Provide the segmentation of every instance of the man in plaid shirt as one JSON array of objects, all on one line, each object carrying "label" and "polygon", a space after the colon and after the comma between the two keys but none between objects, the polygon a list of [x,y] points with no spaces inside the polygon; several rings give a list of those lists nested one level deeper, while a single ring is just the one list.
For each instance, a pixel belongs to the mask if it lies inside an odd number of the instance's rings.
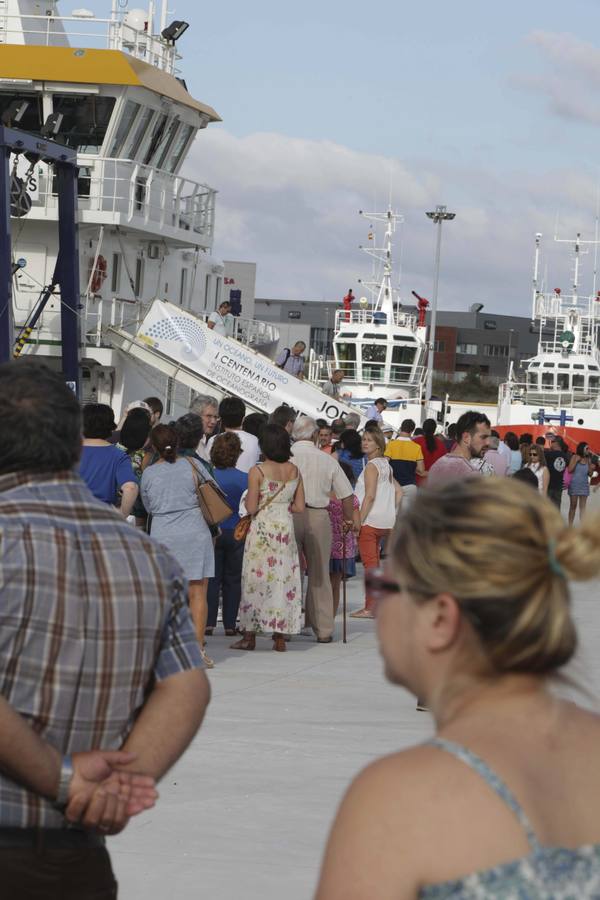
[{"label": "man in plaid shirt", "polygon": [[[96,500],[75,471],[81,446],[79,404],[60,376],[34,359],[0,365],[0,693],[42,739],[64,754],[57,799],[67,801],[71,782],[71,753],[100,749],[121,749],[136,755],[127,767],[158,780],[185,750],[200,726],[209,698],[209,689],[187,604],[185,580],[174,558],[156,542],[129,525],[118,512]],[[0,881],[5,897],[77,900],[110,900],[118,895],[103,835],[69,827],[61,810],[48,799],[0,773]]]}]

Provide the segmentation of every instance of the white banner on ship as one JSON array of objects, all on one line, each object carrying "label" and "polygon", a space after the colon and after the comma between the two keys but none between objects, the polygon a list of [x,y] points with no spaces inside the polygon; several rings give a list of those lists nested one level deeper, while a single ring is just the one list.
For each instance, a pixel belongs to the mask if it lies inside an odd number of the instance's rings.
[{"label": "white banner on ship", "polygon": [[[195,316],[165,301],[155,300],[135,337],[155,350],[186,367],[203,378],[260,410],[268,413],[284,403],[302,414],[331,421],[354,410],[349,406],[331,398],[310,383],[301,381],[278,367],[268,358],[232,339],[218,334]],[[367,420],[361,415],[362,425]]]}]

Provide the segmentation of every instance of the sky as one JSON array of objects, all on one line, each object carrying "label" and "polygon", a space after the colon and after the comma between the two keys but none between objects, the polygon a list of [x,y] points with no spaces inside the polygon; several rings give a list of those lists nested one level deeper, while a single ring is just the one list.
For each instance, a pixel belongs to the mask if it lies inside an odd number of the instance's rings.
[{"label": "sky", "polygon": [[[434,272],[435,228],[424,213],[442,203],[457,216],[443,227],[439,307],[464,310],[477,301],[489,311],[529,314],[535,233],[544,233],[542,272],[546,287],[567,290],[573,276],[570,244],[553,244],[554,233],[570,240],[578,232],[593,241],[600,186],[600,0],[510,0],[494,5],[477,0],[414,2],[383,0],[371,5],[357,0],[305,0],[301,2],[172,0],[171,16],[191,23],[179,44],[182,73],[193,96],[215,108],[223,120],[199,134],[182,172],[218,190],[215,256],[257,262],[257,296],[315,300],[341,298],[350,286],[360,295],[357,278],[370,276],[370,262],[357,248],[367,240],[367,223],[357,212],[385,208],[391,196],[393,208],[404,215],[396,250],[396,280],[408,301],[411,289],[430,297]],[[581,290],[593,287],[594,245],[582,259]]]}]

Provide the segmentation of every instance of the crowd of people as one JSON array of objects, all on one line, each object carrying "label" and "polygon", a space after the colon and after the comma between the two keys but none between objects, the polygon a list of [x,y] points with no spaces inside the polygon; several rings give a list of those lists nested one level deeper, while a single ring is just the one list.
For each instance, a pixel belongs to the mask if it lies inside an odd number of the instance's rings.
[{"label": "crowd of people", "polygon": [[[271,638],[273,651],[285,652],[288,639],[306,629],[320,644],[332,642],[342,578],[353,577],[358,553],[370,577],[360,618],[371,618],[378,604],[377,626],[388,677],[416,693],[434,714],[438,736],[427,745],[386,759],[367,770],[350,789],[332,833],[318,893],[319,900],[371,896],[376,882],[379,896],[528,896],[551,884],[582,897],[600,891],[600,820],[585,814],[585,798],[596,788],[599,718],[550,698],[545,683],[572,657],[577,641],[568,606],[567,578],[591,578],[600,572],[596,523],[586,519],[577,531],[566,526],[558,510],[564,489],[569,494],[569,523],[583,512],[598,461],[583,443],[570,454],[560,440],[494,433],[485,414],[467,411],[445,435],[428,419],[419,432],[408,418],[391,437],[377,417],[361,428],[357,413],[328,424],[280,407],[269,416],[247,412],[240,398],[197,397],[186,415],[164,422],[161,400],[152,396],[129,405],[118,425],[106,404],[87,404],[83,410],[59,374],[33,359],[0,366],[0,532],[3,598],[0,638],[0,871],[6,896],[60,896],[66,900],[115,899],[116,887],[104,839],[156,802],[155,785],[190,743],[201,724],[211,694],[203,669],[212,666],[204,641],[217,627],[219,608],[234,651],[254,651],[262,635]],[[492,798],[457,761],[476,770],[516,815],[515,823],[501,816]],[[477,842],[479,817],[494,817],[499,843]],[[226,510],[216,522],[204,494],[212,492]],[[533,809],[532,829],[521,807]],[[516,785],[517,802],[503,781]]]},{"label": "crowd of people", "polygon": [[[483,413],[468,411],[444,435],[434,419],[426,419],[418,430],[412,419],[402,421],[396,434],[381,421],[385,400],[376,400],[371,410],[377,415],[360,431],[355,413],[333,422],[296,415],[289,406],[280,406],[270,415],[249,412],[240,398],[197,396],[187,414],[168,424],[159,423],[163,410],[158,397],[131,403],[117,429],[110,407],[89,403],[83,410],[84,447],[79,472],[97,498],[118,508],[169,548],[183,568],[189,583],[189,603],[205,666],[214,664],[206,649],[206,637],[216,633],[220,608],[225,635],[242,637],[231,645],[232,650],[254,650],[258,634],[272,634],[274,649],[283,652],[291,635],[312,633],[320,644],[332,642],[342,579],[355,576],[358,555],[366,571],[377,569],[396,520],[415,500],[418,490],[478,476],[511,477],[526,481],[560,507],[564,489],[569,495],[569,522],[583,513],[596,463],[586,444],[569,453],[559,435],[536,438],[507,431],[502,439]],[[197,480],[214,482],[230,506],[230,515],[217,524],[206,521],[197,496]],[[364,606],[350,615],[356,618],[374,618],[374,600],[366,589]],[[237,527],[243,515],[251,517],[243,535]],[[303,349],[295,344],[290,358]]]}]

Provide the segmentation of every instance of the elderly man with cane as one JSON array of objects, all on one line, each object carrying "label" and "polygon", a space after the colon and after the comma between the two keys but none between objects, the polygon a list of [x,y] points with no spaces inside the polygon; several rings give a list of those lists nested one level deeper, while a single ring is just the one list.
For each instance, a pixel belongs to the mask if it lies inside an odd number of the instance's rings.
[{"label": "elderly man with cane", "polygon": [[306,615],[307,625],[312,628],[319,643],[329,643],[333,640],[334,620],[333,596],[329,574],[329,565],[332,537],[329,515],[327,509],[331,493],[335,494],[342,502],[344,521],[350,528],[354,528],[353,515],[353,491],[349,481],[336,460],[316,447],[319,429],[314,419],[304,416],[297,419],[293,427],[293,460],[301,474],[305,489],[306,507],[304,512],[294,514],[295,535],[299,550],[303,552],[307,563],[308,581],[306,600]]}]

